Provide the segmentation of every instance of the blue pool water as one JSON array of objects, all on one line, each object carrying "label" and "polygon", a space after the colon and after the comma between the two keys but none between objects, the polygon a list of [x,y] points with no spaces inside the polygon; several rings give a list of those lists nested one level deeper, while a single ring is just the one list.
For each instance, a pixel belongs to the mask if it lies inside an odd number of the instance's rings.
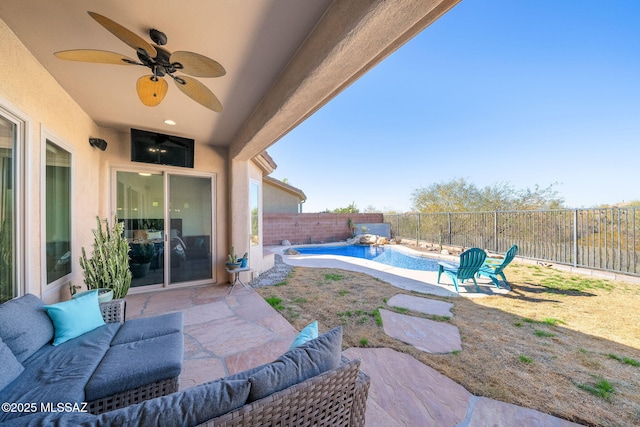
[{"label": "blue pool water", "polygon": [[412,256],[396,250],[379,246],[369,246],[352,245],[348,246],[328,246],[300,247],[294,248],[302,254],[325,254],[332,255],[347,256],[370,260],[391,266],[415,270],[430,271],[438,271],[438,265],[436,260],[423,257]]}]

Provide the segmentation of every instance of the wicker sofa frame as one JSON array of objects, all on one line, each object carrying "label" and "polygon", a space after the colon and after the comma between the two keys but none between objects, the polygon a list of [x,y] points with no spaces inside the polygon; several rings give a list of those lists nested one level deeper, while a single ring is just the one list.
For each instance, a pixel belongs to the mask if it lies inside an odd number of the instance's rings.
[{"label": "wicker sofa frame", "polygon": [[[158,381],[125,391],[88,402],[88,411],[96,415],[142,402],[146,400],[167,395],[175,392],[179,390],[179,377],[175,377],[164,380]],[[125,317],[126,303],[124,299],[118,299],[100,304],[101,313],[106,323],[124,322]]]},{"label": "wicker sofa frame", "polygon": [[359,370],[360,360],[350,360],[344,357],[339,367],[280,391],[202,424],[198,427],[285,426],[364,426],[366,405],[370,380],[368,376]]},{"label": "wicker sofa frame", "polygon": [[[251,403],[223,415],[204,422],[198,427],[295,426],[319,426],[344,427],[348,426],[361,427],[365,426],[365,414],[370,378],[360,370],[360,360],[351,360],[343,356],[340,366]],[[89,411],[96,415],[176,392],[179,388],[178,377],[150,384],[100,399],[88,403]],[[105,322],[120,322],[124,320],[125,300],[114,300],[108,303],[101,303],[101,309]]]}]

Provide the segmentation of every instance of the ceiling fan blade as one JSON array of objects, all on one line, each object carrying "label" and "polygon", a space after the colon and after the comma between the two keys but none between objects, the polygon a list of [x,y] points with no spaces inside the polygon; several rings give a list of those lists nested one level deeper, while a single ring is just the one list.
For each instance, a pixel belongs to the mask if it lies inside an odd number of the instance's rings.
[{"label": "ceiling fan blade", "polygon": [[198,77],[219,77],[226,74],[224,67],[216,61],[203,55],[186,51],[177,51],[171,54],[170,61],[172,63],[180,63],[183,67],[181,71],[191,76]]},{"label": "ceiling fan blade", "polygon": [[162,78],[158,78],[157,81],[153,81],[153,75],[148,75],[138,78],[136,86],[137,93],[142,103],[147,106],[155,106],[159,105],[166,95],[168,88],[167,82]]},{"label": "ceiling fan blade", "polygon": [[74,61],[122,65],[131,65],[137,61],[117,53],[106,51],[86,49],[79,49],[77,50],[70,50],[55,52],[54,54],[57,58]]},{"label": "ceiling fan blade", "polygon": [[135,50],[142,48],[148,53],[150,57],[156,57],[156,51],[153,46],[140,37],[126,28],[106,17],[91,11],[87,12],[92,18],[125,43]]},{"label": "ceiling fan blade", "polygon": [[209,109],[216,112],[223,112],[223,106],[216,96],[203,84],[194,78],[182,75],[177,78],[184,80],[185,84],[183,84],[175,80],[174,81],[177,87],[185,94],[197,102]]}]

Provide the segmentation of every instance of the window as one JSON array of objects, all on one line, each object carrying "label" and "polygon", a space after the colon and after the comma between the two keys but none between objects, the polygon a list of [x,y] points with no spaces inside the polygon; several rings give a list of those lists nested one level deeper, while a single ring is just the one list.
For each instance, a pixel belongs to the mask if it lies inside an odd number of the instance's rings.
[{"label": "window", "polygon": [[72,262],[71,233],[71,154],[60,146],[47,139],[46,144],[45,169],[46,193],[45,214],[46,240],[45,244],[46,250],[46,283],[51,284],[71,273]]},{"label": "window", "polygon": [[250,217],[251,225],[250,223],[251,231],[251,246],[255,246],[259,245],[259,195],[260,187],[257,182],[251,181],[250,184]]}]

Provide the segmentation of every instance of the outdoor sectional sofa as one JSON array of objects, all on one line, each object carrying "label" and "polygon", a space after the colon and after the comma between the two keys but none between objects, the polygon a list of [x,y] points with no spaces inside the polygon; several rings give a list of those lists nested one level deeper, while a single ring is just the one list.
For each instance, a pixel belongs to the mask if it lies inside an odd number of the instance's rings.
[{"label": "outdoor sectional sofa", "polygon": [[[369,383],[369,378],[359,370],[360,360],[347,360],[341,353],[342,328],[335,328],[290,350],[271,363],[177,392],[171,386],[162,391],[151,387],[148,397],[139,391],[144,388],[133,382],[132,378],[152,378],[155,382],[166,383],[159,377],[173,376],[183,359],[182,315],[178,313],[118,323],[111,323],[57,346],[51,346],[52,332],[41,331],[25,342],[32,340],[31,348],[36,350],[31,355],[21,352],[6,330],[5,323],[9,315],[15,317],[7,325],[19,329],[16,325],[48,320],[41,301],[31,294],[0,305],[0,366],[16,367],[16,363],[7,363],[12,355],[23,369],[15,379],[7,383],[7,371],[3,370],[0,376],[0,402],[18,403],[43,402],[51,411],[0,412],[0,424],[10,426],[109,426],[113,425],[142,426],[251,426],[269,425],[363,426]],[[114,346],[127,345],[134,353],[138,346],[149,348],[146,339],[156,343],[154,351],[121,359],[123,369],[108,356]],[[38,369],[36,373],[31,363],[41,363],[43,355],[62,352],[52,369]],[[130,402],[123,395],[131,397],[130,390],[120,391],[128,383],[138,390]],[[78,407],[71,405],[56,411],[56,403],[77,403]],[[158,375],[155,368],[163,365],[167,375]],[[70,381],[74,386],[60,387],[61,381]],[[33,328],[25,328],[23,335],[34,334]],[[103,365],[114,371],[110,376],[106,375]],[[86,409],[81,406],[84,401],[91,401]],[[168,337],[181,336],[170,343]],[[34,343],[45,341],[38,349]]]},{"label": "outdoor sectional sofa", "polygon": [[[184,341],[182,313],[172,313],[150,318],[136,319],[123,323],[124,299],[98,305],[97,292],[49,308],[53,310],[62,308],[64,314],[57,314],[57,321],[69,320],[71,328],[80,327],[80,331],[101,324],[74,338],[62,337],[63,324],[53,322],[42,301],[31,293],[0,305],[0,401],[10,404],[0,410],[0,424],[15,418],[21,418],[36,410],[56,410],[59,404],[78,404],[78,409],[99,413],[177,391],[179,387],[178,378],[182,369]],[[81,309],[91,306],[90,320]]]}]

